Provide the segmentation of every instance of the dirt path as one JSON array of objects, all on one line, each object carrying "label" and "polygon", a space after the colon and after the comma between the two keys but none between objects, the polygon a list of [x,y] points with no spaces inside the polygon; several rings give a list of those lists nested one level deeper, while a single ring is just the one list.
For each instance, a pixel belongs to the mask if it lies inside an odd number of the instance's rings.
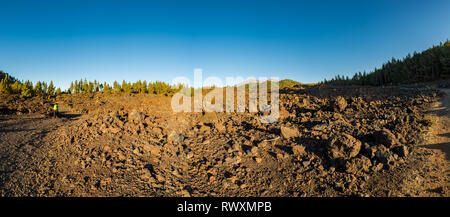
[{"label": "dirt path", "polygon": [[433,123],[424,146],[427,150],[424,152],[431,151],[425,155],[427,159],[423,162],[421,174],[424,173],[423,188],[428,190],[418,195],[419,196],[443,196],[441,195],[450,196],[450,89],[441,89],[445,94],[439,101],[435,102],[429,110]]},{"label": "dirt path", "polygon": [[446,159],[450,161],[450,89],[441,89],[446,94],[441,100],[437,102],[432,106],[431,113],[435,119],[436,123],[433,128],[432,133],[433,136],[430,139],[428,143],[428,147],[434,149],[440,150],[446,154]]},{"label": "dirt path", "polygon": [[57,118],[50,118],[43,115],[28,115],[12,116],[0,116],[0,196],[42,196],[48,194],[48,189],[51,189],[52,183],[49,183],[50,170],[52,166],[52,155],[48,152],[52,146],[52,142],[46,139],[47,134],[61,126],[66,124],[72,119],[67,117]]}]

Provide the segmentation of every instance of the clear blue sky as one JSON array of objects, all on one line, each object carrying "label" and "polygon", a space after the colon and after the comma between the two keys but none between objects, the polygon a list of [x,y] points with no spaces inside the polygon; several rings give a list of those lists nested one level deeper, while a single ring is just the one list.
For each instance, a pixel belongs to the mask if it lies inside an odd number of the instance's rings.
[{"label": "clear blue sky", "polygon": [[416,0],[405,1],[395,0],[323,1],[319,0],[303,1],[231,1],[125,1],[42,1],[0,0],[0,69],[22,80],[53,80],[57,86],[67,88],[72,80],[83,78],[111,82],[115,80],[160,80],[169,82],[176,76],[192,77],[194,68],[202,68],[205,76],[255,76],[289,78],[304,82],[314,82],[333,77],[337,74],[352,75],[356,72],[365,70],[369,71],[394,57],[399,58],[415,51],[421,51],[450,37],[450,1]]}]

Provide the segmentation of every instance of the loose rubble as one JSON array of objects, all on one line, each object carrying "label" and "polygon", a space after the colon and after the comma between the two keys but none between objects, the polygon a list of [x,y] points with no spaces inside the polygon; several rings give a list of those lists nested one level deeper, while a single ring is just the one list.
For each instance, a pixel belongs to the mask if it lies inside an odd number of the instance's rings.
[{"label": "loose rubble", "polygon": [[428,126],[422,111],[436,98],[436,91],[403,91],[398,89],[364,88],[314,88],[281,89],[281,110],[283,115],[278,122],[271,124],[260,123],[257,113],[171,113],[169,97],[145,95],[96,95],[64,96],[58,99],[62,107],[74,113],[84,114],[69,125],[52,132],[55,136],[54,144],[58,144],[54,152],[59,154],[54,167],[54,195],[69,196],[81,196],[85,195],[104,196],[303,196],[370,195],[369,180],[406,162],[416,144],[420,142],[421,134]]}]

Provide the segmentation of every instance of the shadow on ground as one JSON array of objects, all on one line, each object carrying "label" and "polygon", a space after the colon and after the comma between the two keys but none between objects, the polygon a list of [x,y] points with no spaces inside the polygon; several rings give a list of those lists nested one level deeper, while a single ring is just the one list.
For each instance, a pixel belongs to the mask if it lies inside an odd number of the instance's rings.
[{"label": "shadow on ground", "polygon": [[[427,145],[425,146],[426,148],[440,150],[446,154],[446,158],[449,162],[450,160],[450,142],[445,142],[443,143],[439,143]],[[450,133],[445,133],[447,134],[439,134],[438,136],[450,138]]]},{"label": "shadow on ground", "polygon": [[[56,116],[59,118],[71,119],[75,119],[81,116],[81,114],[75,114],[64,112],[58,112],[60,113]],[[52,113],[50,117],[53,117],[53,115]]]}]

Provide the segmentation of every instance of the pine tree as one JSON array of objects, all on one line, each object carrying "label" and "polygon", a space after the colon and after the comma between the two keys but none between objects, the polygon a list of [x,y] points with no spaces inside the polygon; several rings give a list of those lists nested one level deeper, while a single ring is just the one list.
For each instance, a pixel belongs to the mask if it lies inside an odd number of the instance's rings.
[{"label": "pine tree", "polygon": [[6,75],[0,82],[0,94],[9,94],[11,93],[11,89],[8,77],[8,74],[6,74]]},{"label": "pine tree", "polygon": [[61,95],[62,93],[61,89],[59,88],[57,88],[56,93],[56,95]]},{"label": "pine tree", "polygon": [[98,82],[97,81],[96,79],[94,82],[94,92],[98,92],[100,90],[100,86]]},{"label": "pine tree", "polygon": [[11,93],[16,94],[17,94],[21,93],[22,85],[17,79],[11,86],[10,84]]},{"label": "pine tree", "polygon": [[82,89],[81,87],[82,90],[82,93],[88,93],[89,89],[89,85],[86,79],[83,81],[81,81],[82,85]]},{"label": "pine tree", "polygon": [[68,90],[69,95],[70,94],[74,92],[74,84],[72,81]]},{"label": "pine tree", "polygon": [[80,93],[80,85],[77,80],[75,80],[74,89],[74,93],[76,93],[76,94]]},{"label": "pine tree", "polygon": [[50,81],[50,85],[49,83],[46,93],[49,95],[54,95],[55,91],[55,88],[53,84],[53,81]]},{"label": "pine tree", "polygon": [[42,88],[43,94],[43,95],[47,95],[48,93],[48,86],[46,82],[43,82],[42,84],[43,90]]},{"label": "pine tree", "polygon": [[21,87],[21,95],[25,97],[32,97],[34,95],[33,90],[33,86],[31,82],[30,81],[26,81]]},{"label": "pine tree", "polygon": [[107,85],[106,81],[103,86],[103,91],[102,89],[103,92],[108,94],[111,93],[111,89],[109,85],[108,83]]},{"label": "pine tree", "polygon": [[94,91],[94,83],[89,81],[88,84],[88,91],[89,93],[93,93]]},{"label": "pine tree", "polygon": [[113,86],[113,93],[119,93],[123,91],[121,86],[120,85],[117,81],[114,81]]},{"label": "pine tree", "polygon": [[141,87],[141,92],[143,93],[147,93],[147,82],[148,81],[144,80]]},{"label": "pine tree", "polygon": [[38,81],[35,86],[34,89],[35,94],[41,95],[43,94],[42,83],[39,81]]},{"label": "pine tree", "polygon": [[122,87],[121,88],[123,92],[128,93],[129,91],[128,84],[124,79],[122,82]]},{"label": "pine tree", "polygon": [[147,90],[147,93],[155,94],[156,93],[155,88],[155,86],[153,82],[149,82]]}]

